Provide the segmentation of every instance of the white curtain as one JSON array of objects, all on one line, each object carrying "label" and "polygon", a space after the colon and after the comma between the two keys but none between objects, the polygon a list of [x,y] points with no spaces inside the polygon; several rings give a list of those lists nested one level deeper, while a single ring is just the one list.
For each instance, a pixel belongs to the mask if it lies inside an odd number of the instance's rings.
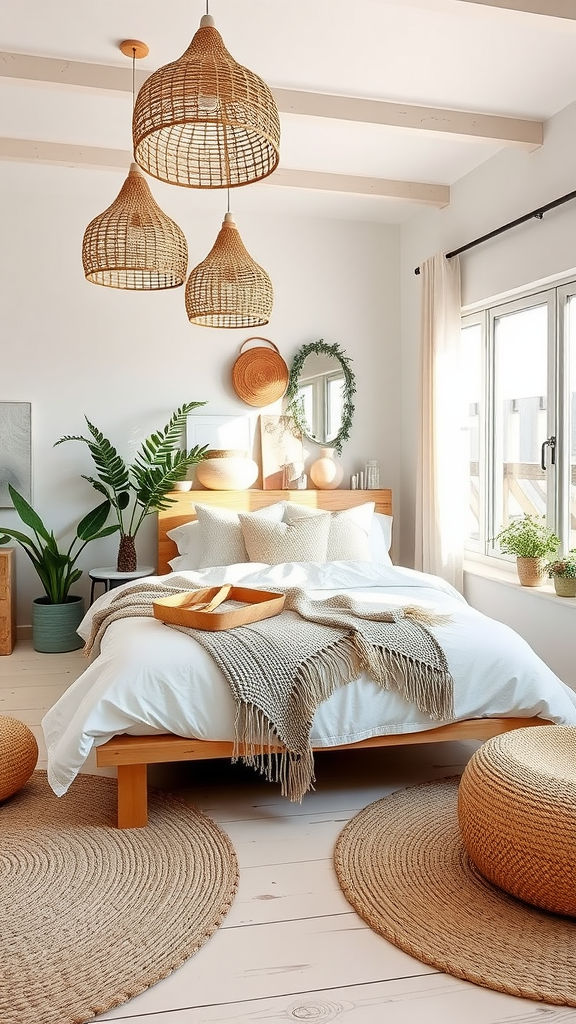
[{"label": "white curtain", "polygon": [[416,499],[415,568],[442,577],[462,593],[463,581],[463,545],[469,476],[466,464],[465,431],[465,394],[460,372],[460,333],[461,329],[460,266],[458,257],[448,259],[441,252],[421,265],[421,366],[419,454]]}]

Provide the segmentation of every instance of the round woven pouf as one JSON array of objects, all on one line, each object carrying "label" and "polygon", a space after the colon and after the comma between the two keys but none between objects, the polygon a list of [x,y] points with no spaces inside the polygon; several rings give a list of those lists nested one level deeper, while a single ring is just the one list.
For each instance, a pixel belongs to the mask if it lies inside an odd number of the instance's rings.
[{"label": "round woven pouf", "polygon": [[35,768],[38,757],[38,748],[36,740],[30,729],[22,722],[14,718],[0,715],[0,801],[5,800],[22,788],[31,776]]},{"label": "round woven pouf", "polygon": [[488,880],[507,892],[532,905],[561,914],[576,916],[576,727],[552,725],[515,730],[488,740],[476,751],[465,768],[458,790],[458,819],[464,847],[470,859]]}]

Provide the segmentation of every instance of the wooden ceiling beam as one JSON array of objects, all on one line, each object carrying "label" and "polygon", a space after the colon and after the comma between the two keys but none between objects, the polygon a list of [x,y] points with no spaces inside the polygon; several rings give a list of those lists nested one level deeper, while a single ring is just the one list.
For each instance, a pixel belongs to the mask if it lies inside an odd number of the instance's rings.
[{"label": "wooden ceiling beam", "polygon": [[[448,185],[392,180],[362,176],[282,168],[278,168],[271,176],[263,181],[263,185],[336,192],[400,200],[441,209],[450,203],[450,190]],[[101,169],[128,170],[132,157],[128,151],[4,137],[0,139],[0,160],[4,160]]]},{"label": "wooden ceiling beam", "polygon": [[512,10],[520,12],[576,21],[576,5],[573,0],[459,0],[459,2],[473,3],[485,6]]},{"label": "wooden ceiling beam", "polygon": [[[284,89],[272,89],[281,113],[360,122],[464,139],[468,138],[506,145],[519,146],[531,152],[543,144],[543,126],[541,122],[524,119],[369,99]],[[132,69],[6,52],[0,52],[0,77],[39,83],[96,90],[101,92],[112,91],[132,93]],[[136,70],[136,86],[137,90],[150,72]]]}]

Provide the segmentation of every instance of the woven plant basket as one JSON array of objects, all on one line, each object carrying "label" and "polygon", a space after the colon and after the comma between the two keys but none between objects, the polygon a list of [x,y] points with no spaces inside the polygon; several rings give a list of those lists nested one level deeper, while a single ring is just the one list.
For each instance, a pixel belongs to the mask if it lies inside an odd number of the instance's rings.
[{"label": "woven plant basket", "polygon": [[[240,348],[240,353],[232,368],[232,384],[237,395],[248,405],[262,407],[270,404],[283,396],[288,388],[289,370],[276,345],[268,339],[260,337],[252,337],[243,342]],[[266,345],[258,345],[242,351],[249,342],[264,342]]]},{"label": "woven plant basket", "polygon": [[8,716],[0,716],[0,801],[5,800],[22,788],[31,776],[35,768],[38,757],[38,746],[34,735],[27,725],[19,720]]},{"label": "woven plant basket", "polygon": [[572,598],[576,598],[576,578],[566,577],[554,577],[553,580],[555,592],[558,596]]},{"label": "woven plant basket", "polygon": [[518,556],[516,561],[518,577],[521,585],[535,587],[543,584],[546,576],[545,569],[545,559],[538,557],[524,557]]}]

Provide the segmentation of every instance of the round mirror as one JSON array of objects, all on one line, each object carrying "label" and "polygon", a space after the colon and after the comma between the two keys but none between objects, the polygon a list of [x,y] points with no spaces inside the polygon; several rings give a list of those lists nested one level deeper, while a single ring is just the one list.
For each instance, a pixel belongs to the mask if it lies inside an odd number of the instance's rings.
[{"label": "round mirror", "polygon": [[288,402],[287,412],[293,416],[303,435],[316,443],[333,447],[341,454],[342,445],[349,437],[354,409],[351,396],[355,393],[355,379],[350,367],[350,362],[339,345],[328,345],[321,340],[302,347],[295,357],[292,366],[286,395]]}]

